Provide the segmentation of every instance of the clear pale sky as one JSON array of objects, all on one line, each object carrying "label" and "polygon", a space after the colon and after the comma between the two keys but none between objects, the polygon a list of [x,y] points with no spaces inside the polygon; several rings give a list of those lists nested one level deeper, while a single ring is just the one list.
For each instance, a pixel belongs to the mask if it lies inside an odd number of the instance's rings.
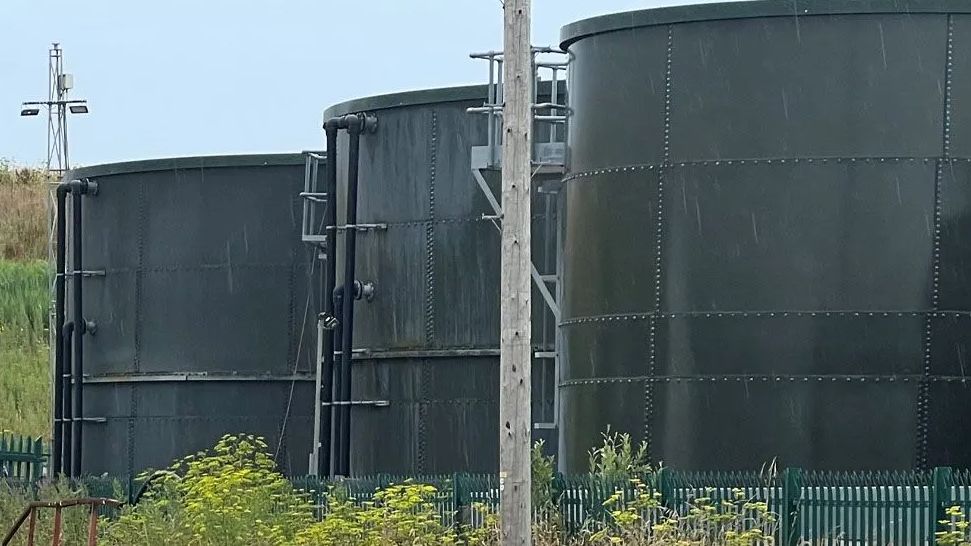
[{"label": "clear pale sky", "polygon": [[[71,98],[88,98],[92,113],[69,119],[72,165],[184,155],[296,151],[322,148],[321,118],[324,107],[350,98],[411,89],[485,82],[486,63],[469,59],[468,52],[501,48],[502,14],[500,0],[290,0],[273,2],[246,0],[88,0],[0,0],[0,157],[22,164],[42,165],[46,146],[46,118],[20,118],[19,111],[22,100],[47,99],[47,52],[52,40],[63,44],[67,72],[76,76]],[[533,44],[556,45],[561,25],[578,19],[611,12],[684,3],[677,0],[533,0]]]}]

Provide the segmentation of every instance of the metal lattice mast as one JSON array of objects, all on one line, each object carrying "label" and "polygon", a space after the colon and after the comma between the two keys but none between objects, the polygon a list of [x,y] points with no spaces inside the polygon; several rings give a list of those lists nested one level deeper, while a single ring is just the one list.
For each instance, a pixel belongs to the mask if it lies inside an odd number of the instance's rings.
[{"label": "metal lattice mast", "polygon": [[67,128],[68,113],[77,114],[88,113],[87,100],[69,100],[68,95],[73,85],[73,76],[64,72],[64,56],[60,44],[55,42],[48,51],[48,90],[47,99],[42,101],[26,101],[22,103],[21,116],[38,116],[41,106],[45,107],[47,112],[47,146],[45,160],[45,178],[48,184],[47,218],[48,222],[48,267],[50,292],[49,339],[51,370],[53,380],[57,382],[61,378],[53,378],[53,370],[56,333],[54,327],[55,318],[53,314],[55,274],[54,267],[56,250],[55,245],[56,207],[55,186],[70,168]]},{"label": "metal lattice mast", "polygon": [[[53,107],[48,106],[46,167],[48,237],[47,256],[49,287],[49,314],[48,318],[49,350],[49,360],[52,385],[63,380],[55,374],[55,357],[57,338],[55,308],[56,258],[56,227],[57,221],[56,182],[60,180],[64,168],[59,151],[63,132],[59,105],[56,117]],[[53,43],[49,51],[48,84],[48,104],[61,99],[57,90],[57,83],[63,71],[63,52],[58,43]],[[55,407],[55,389],[51,388],[51,407]],[[52,426],[52,431],[57,432],[56,421]],[[55,474],[59,469],[54,469]]]},{"label": "metal lattice mast", "polygon": [[63,52],[58,43],[53,43],[49,53],[49,89],[47,109],[48,113],[48,129],[46,167],[49,174],[55,174],[59,175],[69,168],[66,155],[63,151],[66,141],[64,126],[65,117],[62,101],[66,98],[67,90],[62,88],[58,83],[62,80],[63,70]]},{"label": "metal lattice mast", "polygon": [[22,102],[21,116],[35,116],[39,114],[39,107],[44,106],[47,111],[48,124],[47,139],[46,170],[51,178],[60,178],[70,167],[67,127],[68,114],[88,114],[87,101],[82,99],[72,100],[68,98],[69,91],[73,88],[73,76],[64,72],[64,57],[60,44],[55,42],[49,51],[48,66],[48,94],[46,100]]}]

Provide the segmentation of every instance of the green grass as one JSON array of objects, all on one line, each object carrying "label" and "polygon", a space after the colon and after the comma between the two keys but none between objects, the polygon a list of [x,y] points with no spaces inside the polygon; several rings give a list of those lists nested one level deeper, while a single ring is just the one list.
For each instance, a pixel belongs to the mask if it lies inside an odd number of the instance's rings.
[{"label": "green grass", "polygon": [[48,280],[45,260],[47,256],[47,195],[46,178],[41,170],[15,167],[0,159],[0,429],[35,436],[49,436],[50,390],[49,354],[47,344]]},{"label": "green grass", "polygon": [[49,355],[47,335],[47,318],[49,294],[47,269],[44,261],[18,262],[0,260],[0,429],[33,436],[49,436],[50,402],[50,386]]},{"label": "green grass", "polygon": [[0,335],[11,336],[15,338],[46,339],[47,318],[49,294],[47,263],[40,261],[24,262],[0,261]]}]

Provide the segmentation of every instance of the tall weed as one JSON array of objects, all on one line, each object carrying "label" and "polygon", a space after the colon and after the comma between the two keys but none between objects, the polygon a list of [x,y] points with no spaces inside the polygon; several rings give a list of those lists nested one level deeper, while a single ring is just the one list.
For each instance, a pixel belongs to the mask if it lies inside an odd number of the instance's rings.
[{"label": "tall weed", "polygon": [[4,161],[0,160],[0,259],[15,260],[32,260],[45,259],[47,255],[47,178],[43,171],[29,168],[16,168]]},{"label": "tall weed", "polygon": [[118,520],[107,525],[103,535],[105,545],[164,544],[175,546],[233,546],[239,544],[258,546],[278,546],[293,544],[296,534],[312,524],[312,507],[308,497],[294,489],[289,481],[275,469],[275,464],[263,439],[248,435],[225,436],[209,451],[190,456],[177,462],[164,472],[143,500],[136,507],[127,509]]},{"label": "tall weed", "polygon": [[50,436],[50,386],[49,353],[46,334],[49,292],[46,265],[42,262],[16,262],[0,260],[0,429],[33,436]]},{"label": "tall weed", "polygon": [[[66,480],[46,481],[36,484],[13,483],[0,480],[0,534],[5,533],[26,507],[29,502],[37,500],[55,501],[88,496],[84,487]],[[79,544],[87,532],[88,512],[86,507],[72,507],[63,509],[62,536],[65,544]],[[53,509],[41,509],[37,513],[35,544],[51,544],[53,527]],[[12,542],[12,546],[27,546],[27,524],[25,523]]]},{"label": "tall weed", "polygon": [[0,335],[20,339],[44,340],[47,326],[49,303],[49,282],[47,264],[41,261],[21,262],[0,260]]}]

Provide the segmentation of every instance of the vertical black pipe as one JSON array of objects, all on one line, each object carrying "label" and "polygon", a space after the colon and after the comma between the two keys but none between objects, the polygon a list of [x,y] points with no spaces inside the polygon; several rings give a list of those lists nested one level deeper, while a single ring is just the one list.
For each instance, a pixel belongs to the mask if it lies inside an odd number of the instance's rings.
[{"label": "vertical black pipe", "polygon": [[356,235],[357,211],[357,204],[360,138],[363,127],[363,120],[357,116],[347,116],[349,140],[348,161],[348,173],[346,213],[345,246],[343,288],[344,297],[342,314],[341,373],[342,377],[340,410],[342,417],[342,457],[340,467],[344,476],[349,475],[350,432],[351,370],[355,290]]},{"label": "vertical black pipe", "polygon": [[[343,475],[339,464],[343,460],[342,429],[342,414],[340,410],[341,390],[343,382],[343,377],[341,367],[339,363],[333,366],[333,381],[331,397],[332,401],[331,458],[330,476]],[[343,285],[335,288],[332,294],[332,298],[335,316],[342,317],[343,311]],[[335,331],[334,340],[342,340],[343,326],[340,318]],[[339,342],[334,345],[340,346]]]},{"label": "vertical black pipe", "polygon": [[[323,292],[324,298],[324,313],[331,317],[336,317],[333,296],[336,279],[336,254],[337,234],[336,230],[337,152],[337,143],[338,129],[336,123],[329,122],[324,125],[326,136],[325,191],[328,195],[324,218],[326,232],[325,267]],[[320,438],[330,443],[327,448],[318,450],[318,474],[332,475],[331,454],[334,443],[331,437],[333,408],[334,360],[334,329],[327,329],[323,347],[323,354],[321,394],[322,403],[326,404],[321,409],[322,416],[320,423]]]},{"label": "vertical black pipe", "polygon": [[64,324],[62,336],[62,372],[57,381],[61,383],[63,428],[62,433],[62,465],[61,474],[70,475],[73,471],[72,463],[73,445],[72,431],[73,421],[72,390],[71,380],[72,376],[72,352],[74,332],[74,321]]},{"label": "vertical black pipe", "polygon": [[73,226],[72,231],[73,248],[72,257],[72,281],[74,336],[73,377],[73,410],[72,433],[73,450],[72,457],[72,476],[77,477],[81,474],[82,423],[83,399],[83,336],[87,330],[82,311],[82,273],[83,268],[82,251],[82,202],[84,183],[79,181],[73,190],[72,213]]},{"label": "vertical black pipe", "polygon": [[66,199],[70,188],[67,184],[62,183],[57,186],[56,193],[56,254],[55,287],[55,322],[54,326],[55,348],[53,391],[53,419],[51,476],[64,473],[62,454],[64,427],[64,399],[65,395],[63,377],[65,373],[64,362],[64,339],[65,307],[66,221]]}]

